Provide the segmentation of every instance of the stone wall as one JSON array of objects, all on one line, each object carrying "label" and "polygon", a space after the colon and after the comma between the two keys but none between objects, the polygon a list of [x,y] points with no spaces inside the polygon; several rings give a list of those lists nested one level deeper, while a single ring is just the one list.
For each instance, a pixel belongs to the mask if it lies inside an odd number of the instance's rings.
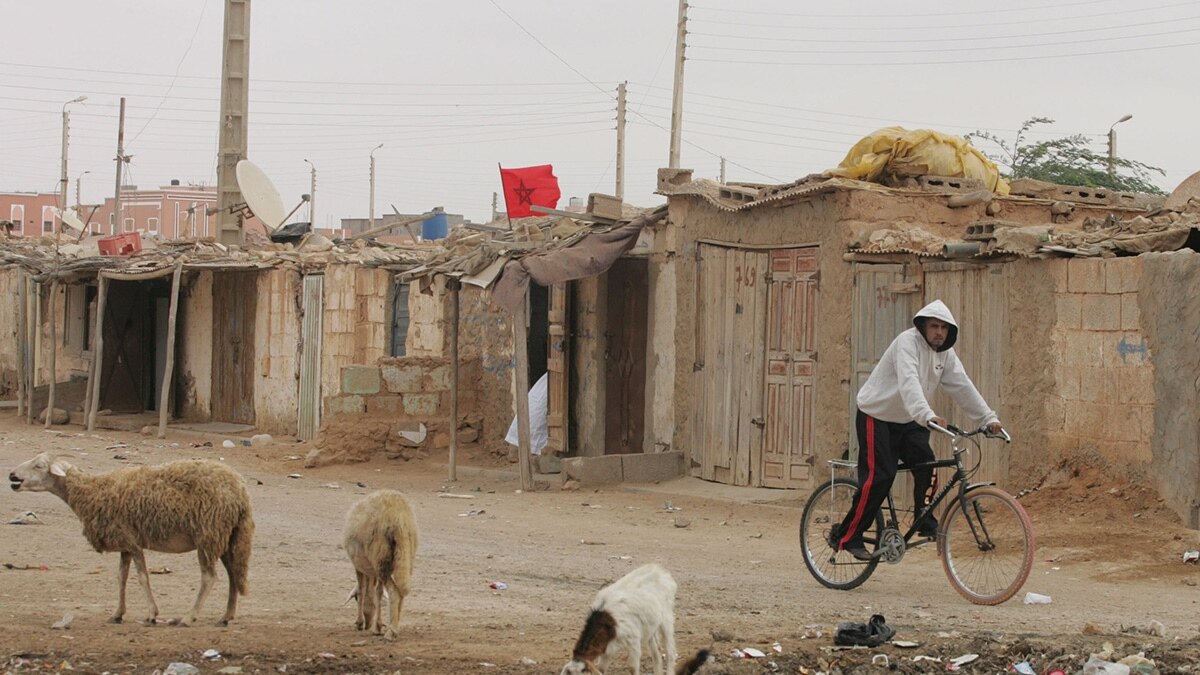
[{"label": "stone wall", "polygon": [[389,353],[390,312],[389,307],[392,273],[383,270],[348,264],[331,264],[325,269],[323,332],[321,380],[324,397],[334,395],[341,391],[341,372],[344,367],[356,364],[368,364]]},{"label": "stone wall", "polygon": [[298,296],[301,277],[297,272],[287,269],[272,269],[260,273],[255,323],[255,427],[262,432],[280,435],[291,435],[297,432],[297,423],[299,371],[300,320]]},{"label": "stone wall", "polygon": [[[337,462],[360,462],[382,453],[391,458],[409,459],[447,448],[450,442],[451,370],[448,360],[435,357],[407,357],[381,358],[376,366],[353,365],[342,368],[338,394],[326,398],[322,426],[309,457],[309,466]],[[477,361],[464,360],[459,364],[459,443],[476,442],[482,425],[482,417],[472,412],[478,399],[480,375]]]},{"label": "stone wall", "polygon": [[1136,469],[1150,463],[1156,401],[1154,392],[1155,370],[1153,358],[1142,328],[1138,300],[1143,260],[1139,257],[1101,259],[1048,260],[1043,266],[1054,277],[1056,320],[1051,329],[1052,351],[1051,365],[1055,375],[1055,393],[1047,397],[1047,438],[1050,449],[1064,454],[1093,449],[1105,460]]}]

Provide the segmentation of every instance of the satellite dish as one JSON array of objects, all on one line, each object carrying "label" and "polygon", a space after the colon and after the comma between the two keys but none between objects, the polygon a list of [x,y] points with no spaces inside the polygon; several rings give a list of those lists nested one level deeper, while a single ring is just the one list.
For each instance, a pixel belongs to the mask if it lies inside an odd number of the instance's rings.
[{"label": "satellite dish", "polygon": [[250,211],[263,222],[269,231],[281,226],[288,215],[278,191],[264,172],[248,159],[239,160],[236,166],[236,177],[239,189]]},{"label": "satellite dish", "polygon": [[74,229],[81,232],[85,229],[85,224],[81,221],[76,213],[73,209],[69,209],[62,211],[56,207],[52,207],[52,212],[64,223]]}]

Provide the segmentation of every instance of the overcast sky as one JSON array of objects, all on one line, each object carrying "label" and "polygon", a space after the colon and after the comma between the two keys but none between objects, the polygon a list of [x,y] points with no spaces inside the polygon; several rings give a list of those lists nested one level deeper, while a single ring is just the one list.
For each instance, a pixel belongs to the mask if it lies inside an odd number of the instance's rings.
[{"label": "overcast sky", "polygon": [[[662,202],[654,191],[656,168],[667,166],[677,7],[675,0],[468,0],[433,2],[382,0],[252,0],[249,157],[271,177],[289,210],[309,188],[309,161],[317,168],[317,225],[369,214],[369,154],[377,144],[376,214],[421,212],[437,205],[477,221],[488,220],[493,193],[500,190],[497,168],[553,163],[567,199],[615,191],[615,87],[628,80],[626,201],[643,206]],[[1168,191],[1200,167],[1200,94],[1194,65],[1200,62],[1200,1],[1147,0],[1141,8],[1124,0],[1016,1],[1006,6],[980,0],[830,3],[771,0],[698,0],[690,10],[681,165],[716,179],[723,155],[729,181],[786,182],[836,165],[855,141],[879,127],[897,125],[962,134],[981,128],[1010,139],[1023,120],[1036,115],[1056,119],[1037,139],[1082,132],[1103,154],[1110,125],[1128,112],[1134,118],[1117,126],[1119,154],[1166,170],[1155,182]],[[60,173],[62,104],[83,94],[88,101],[71,105],[70,197],[80,174],[85,204],[113,194],[119,97],[127,97],[126,151],[134,156],[125,181],[143,188],[179,181],[215,185],[224,0],[1,0],[6,30],[0,64],[0,190],[56,191]],[[995,147],[980,145],[995,160]]]}]

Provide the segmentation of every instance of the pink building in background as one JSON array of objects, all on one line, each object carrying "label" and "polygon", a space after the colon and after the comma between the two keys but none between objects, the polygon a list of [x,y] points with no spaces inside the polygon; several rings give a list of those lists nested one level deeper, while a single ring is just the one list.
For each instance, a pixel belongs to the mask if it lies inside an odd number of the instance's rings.
[{"label": "pink building in background", "polygon": [[[217,193],[215,186],[181,185],[179,180],[172,180],[170,184],[156,189],[140,190],[132,186],[123,187],[121,194],[121,212],[118,218],[114,212],[114,198],[108,198],[101,204],[70,205],[93,234],[111,235],[134,231],[153,232],[165,239],[201,238],[215,236]],[[11,234],[15,236],[34,237],[52,233],[60,224],[52,209],[58,206],[58,195],[53,193],[0,192],[0,222],[12,222]],[[247,232],[263,232],[264,228],[256,217],[244,221]]]}]

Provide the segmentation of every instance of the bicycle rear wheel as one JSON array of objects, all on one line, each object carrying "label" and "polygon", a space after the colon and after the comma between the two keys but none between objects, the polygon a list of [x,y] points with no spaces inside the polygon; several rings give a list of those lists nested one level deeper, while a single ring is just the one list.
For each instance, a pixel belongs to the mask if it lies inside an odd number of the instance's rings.
[{"label": "bicycle rear wheel", "polygon": [[[842,590],[852,589],[866,581],[878,565],[879,560],[859,561],[845,551],[834,551],[827,541],[833,527],[838,526],[851,507],[857,488],[857,481],[849,478],[836,478],[819,486],[811,495],[804,509],[799,530],[799,536],[805,565],[816,580],[826,587]],[[883,516],[877,512],[870,526],[863,536],[869,550],[874,549],[878,541],[878,534],[883,528]]]},{"label": "bicycle rear wheel", "polygon": [[975,604],[994,605],[1002,603],[1012,597],[1026,581],[1032,569],[1035,545],[1033,529],[1029,517],[1018,501],[1006,492],[994,486],[982,486],[970,490],[963,498],[957,498],[946,511],[941,533],[940,549],[945,571],[952,585],[964,597]]}]

